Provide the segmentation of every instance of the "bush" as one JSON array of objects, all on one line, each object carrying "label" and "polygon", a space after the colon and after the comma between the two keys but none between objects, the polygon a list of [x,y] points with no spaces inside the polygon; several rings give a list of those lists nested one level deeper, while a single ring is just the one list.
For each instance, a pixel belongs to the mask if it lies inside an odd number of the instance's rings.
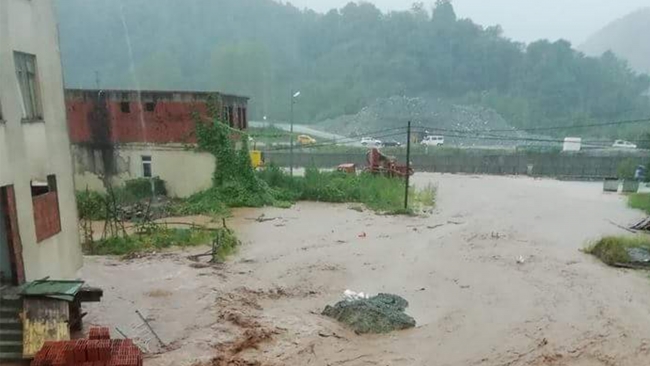
[{"label": "bush", "polygon": [[646,193],[635,193],[628,196],[628,203],[629,207],[636,209],[642,210],[649,214],[650,214],[650,194]]},{"label": "bush", "polygon": [[635,174],[636,166],[634,160],[628,158],[619,163],[618,167],[617,168],[617,177],[620,179],[633,179]]},{"label": "bush", "polygon": [[185,247],[209,244],[214,236],[212,232],[206,230],[196,229],[184,229],[158,228],[147,233],[135,234],[124,237],[112,237],[89,244],[86,244],[84,250],[87,254],[98,255],[125,255],[174,247]]},{"label": "bush", "polygon": [[116,190],[116,194],[120,199],[121,202],[134,202],[150,198],[152,195],[152,185],[153,187],[153,192],[155,196],[167,196],[167,191],[165,186],[165,182],[158,177],[152,178],[139,178],[125,181],[124,186]]},{"label": "bush", "polygon": [[87,190],[85,191],[80,191],[76,192],[76,198],[78,213],[79,217],[83,219],[96,220],[103,220],[106,216],[106,196],[97,192]]},{"label": "bush", "polygon": [[[258,177],[269,185],[272,189],[272,195],[276,201],[291,201],[302,200],[340,203],[345,202],[356,202],[363,203],[369,208],[379,212],[400,214],[413,212],[409,209],[404,210],[404,180],[399,178],[393,178],[363,173],[359,175],[354,175],[336,171],[332,172],[323,172],[313,167],[306,169],[304,177],[291,177],[276,166],[271,165],[258,173]],[[430,186],[427,190],[419,191],[411,188],[412,198],[412,205],[420,204],[429,206],[435,203],[435,189]]]},{"label": "bush", "polygon": [[641,248],[646,250],[650,250],[650,237],[643,235],[638,235],[636,236],[611,236],[605,237],[599,240],[585,249],[585,252],[596,256],[601,259],[604,263],[611,265],[624,264],[631,263],[632,261],[628,252],[628,249],[633,248]]}]

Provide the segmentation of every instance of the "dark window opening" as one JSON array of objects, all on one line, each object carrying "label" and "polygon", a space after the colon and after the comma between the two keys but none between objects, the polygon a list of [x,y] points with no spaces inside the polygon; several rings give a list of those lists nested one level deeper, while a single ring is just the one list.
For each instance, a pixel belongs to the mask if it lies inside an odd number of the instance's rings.
[{"label": "dark window opening", "polygon": [[47,182],[46,181],[42,181],[32,180],[31,183],[31,193],[32,197],[37,197],[46,194],[50,192],[50,188]]},{"label": "dark window opening", "polygon": [[53,236],[61,231],[60,217],[58,201],[58,196],[56,179],[56,175],[49,175],[45,181],[33,180],[31,183],[34,220],[37,242],[40,242],[48,238]]},{"label": "dark window opening", "polygon": [[142,165],[143,177],[148,178],[152,178],[152,160],[151,156],[142,156]]},{"label": "dark window opening", "polygon": [[131,111],[130,107],[130,103],[128,102],[121,102],[120,104],[120,108],[122,113],[130,113]]},{"label": "dark window opening", "polygon": [[145,110],[148,112],[154,112],[155,110],[155,103],[153,102],[149,102],[145,103]]},{"label": "dark window opening", "polygon": [[234,127],[234,108],[230,106],[228,107],[227,108],[228,117],[227,119],[230,127]]}]

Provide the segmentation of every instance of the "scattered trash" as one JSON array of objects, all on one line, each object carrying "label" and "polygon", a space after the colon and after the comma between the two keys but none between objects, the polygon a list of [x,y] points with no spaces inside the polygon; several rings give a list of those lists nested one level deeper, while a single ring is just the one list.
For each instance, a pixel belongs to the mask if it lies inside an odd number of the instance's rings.
[{"label": "scattered trash", "polygon": [[262,214],[256,218],[246,218],[249,220],[255,221],[260,223],[269,221],[273,221],[279,218],[277,217],[266,217],[266,215],[264,214]]},{"label": "scattered trash", "polygon": [[343,337],[335,333],[329,334],[327,334],[321,331],[322,332],[318,332],[318,335],[321,337],[326,338],[333,337],[339,339],[345,339],[345,337]]},{"label": "scattered trash", "polygon": [[348,289],[347,288],[344,292],[343,296],[344,300],[351,301],[365,299],[371,298],[369,294],[365,294],[361,292],[358,293]]},{"label": "scattered trash", "polygon": [[626,249],[627,253],[630,258],[630,264],[642,266],[650,266],[650,251],[643,248],[634,247]]},{"label": "scattered trash", "polygon": [[[648,217],[631,226],[630,229],[637,230],[650,230],[650,217]],[[613,224],[615,224],[613,225],[620,226],[619,225],[611,221],[609,222]]]},{"label": "scattered trash", "polygon": [[517,265],[518,264],[524,264],[525,262],[525,258],[521,255],[516,258]]},{"label": "scattered trash", "polygon": [[368,235],[364,232],[363,232],[357,236],[360,238],[366,238],[367,236]]},{"label": "scattered trash", "polygon": [[437,224],[435,225],[427,226],[427,230],[428,229],[432,230],[443,226],[446,224]]},{"label": "scattered trash", "polygon": [[333,306],[326,306],[321,314],[335,319],[347,325],[358,334],[377,333],[385,333],[397,330],[401,330],[415,327],[416,321],[404,312],[408,306],[408,302],[403,298],[399,296],[390,294],[379,294],[373,297],[351,301],[345,300],[339,302]]},{"label": "scattered trash", "polygon": [[636,230],[648,230],[648,227],[650,227],[650,223],[647,223],[648,219],[646,219],[641,222],[632,226],[631,228],[628,228],[624,226],[618,224],[611,220],[605,220],[607,221],[611,224],[621,229],[631,233],[636,233],[635,229]]}]

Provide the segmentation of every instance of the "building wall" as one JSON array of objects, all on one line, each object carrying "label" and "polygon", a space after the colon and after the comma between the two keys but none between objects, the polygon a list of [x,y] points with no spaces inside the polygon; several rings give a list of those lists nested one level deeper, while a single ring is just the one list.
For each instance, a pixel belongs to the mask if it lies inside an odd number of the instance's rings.
[{"label": "building wall", "polygon": [[[82,259],[77,228],[77,215],[73,184],[73,175],[63,93],[63,83],[56,25],[52,1],[1,0],[0,5],[0,82],[0,105],[4,121],[0,125],[0,187],[12,185],[15,193],[18,224],[26,279],[33,280],[49,276],[53,278],[73,278],[82,264]],[[37,243],[30,180],[45,180],[47,175],[56,175],[61,232]],[[42,105],[43,119],[31,122],[23,122],[23,110],[14,62],[14,50],[36,55],[38,88]]]},{"label": "building wall", "polygon": [[[196,112],[205,117],[208,111],[207,100],[210,94],[195,92],[176,92],[144,91],[139,94],[132,91],[123,91],[75,90],[66,90],[66,104],[71,141],[75,143],[90,143],[94,144],[111,143],[145,143],[156,144],[179,143],[196,143],[196,137],[193,132],[195,123],[192,115]],[[247,106],[247,99],[242,97],[229,96],[215,93],[219,106],[232,108],[232,128],[245,129],[247,125],[245,110]]]},{"label": "building wall", "polygon": [[[119,185],[127,180],[143,177],[142,156],[151,156],[152,175],[157,176],[166,182],[168,194],[173,197],[186,197],[212,186],[212,174],[215,168],[215,159],[211,154],[192,151],[179,144],[153,145],[135,144],[122,144],[113,152],[116,170],[112,180],[112,185]],[[103,174],[102,151],[87,145],[79,144],[73,144],[72,153],[74,157],[75,185],[78,190],[83,190],[87,189],[101,192],[105,191],[101,178]]]}]

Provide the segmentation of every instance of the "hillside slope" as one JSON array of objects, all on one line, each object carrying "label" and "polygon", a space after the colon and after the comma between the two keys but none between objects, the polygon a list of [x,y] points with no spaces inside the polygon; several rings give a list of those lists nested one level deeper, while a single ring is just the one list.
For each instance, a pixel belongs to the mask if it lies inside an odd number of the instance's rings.
[{"label": "hillside slope", "polygon": [[628,61],[631,67],[637,71],[650,74],[650,7],[641,9],[611,23],[590,37],[579,49],[589,55],[594,56],[598,56],[609,50]]}]

